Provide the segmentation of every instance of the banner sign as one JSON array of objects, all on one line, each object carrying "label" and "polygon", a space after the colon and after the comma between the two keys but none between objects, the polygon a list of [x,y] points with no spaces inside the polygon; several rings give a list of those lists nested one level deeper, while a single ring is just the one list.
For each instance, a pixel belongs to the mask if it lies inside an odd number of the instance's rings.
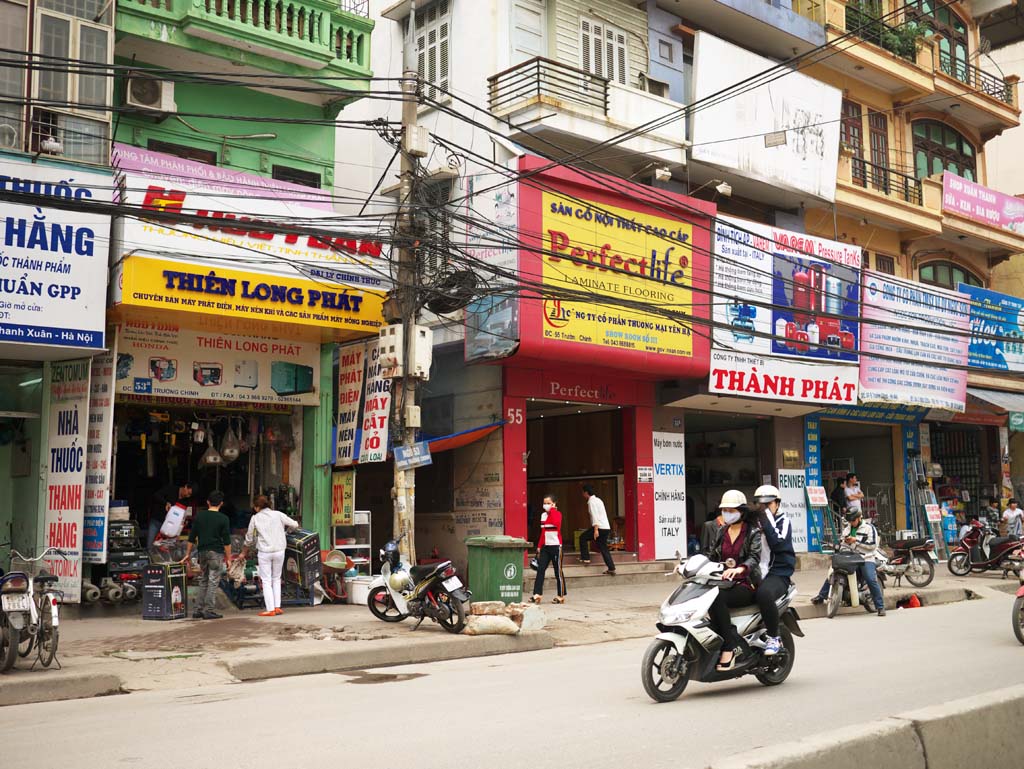
[{"label": "banner sign", "polygon": [[970,302],[970,320],[971,338],[969,350],[969,362],[971,367],[1019,372],[1024,372],[1024,299],[1003,294],[971,285],[960,283],[958,287],[959,292],[966,295]]},{"label": "banner sign", "polygon": [[1024,200],[986,187],[946,171],[943,175],[943,212],[954,214],[984,225],[1006,230],[1019,235],[1024,234]]},{"label": "banner sign", "polygon": [[331,523],[332,527],[353,525],[353,517],[355,492],[356,474],[355,469],[336,471],[332,472],[332,508]]},{"label": "banner sign", "polygon": [[207,265],[198,263],[134,255],[122,260],[113,294],[113,304],[213,315],[221,318],[268,321],[373,334],[382,324],[383,295],[329,282]]},{"label": "banner sign", "polygon": [[[907,406],[895,404],[887,406],[867,405],[861,404],[852,406],[831,407],[820,412],[820,416],[832,419],[850,421],[863,421],[887,424],[911,423],[916,424],[929,417],[929,410],[921,407]],[[945,421],[952,416],[952,412],[945,412],[948,416],[940,421]]]},{"label": "banner sign", "polygon": [[[104,348],[106,297],[111,216],[5,202],[0,220],[0,342],[20,343],[97,350]],[[95,203],[110,203],[112,194],[112,176],[6,157],[0,163],[0,190]]]},{"label": "banner sign", "polygon": [[712,349],[709,392],[769,399],[828,404],[856,404],[858,389],[858,372],[855,366],[826,365],[792,360],[730,352]]},{"label": "banner sign", "polygon": [[715,265],[714,342],[720,347],[731,351],[802,358],[810,360],[856,362],[859,331],[859,291],[862,250],[859,246],[824,239],[743,220],[720,217],[715,222]]},{"label": "banner sign", "polygon": [[47,463],[44,530],[44,546],[59,548],[66,557],[55,556],[46,559],[47,569],[59,578],[57,588],[63,592],[65,603],[79,603],[81,595],[81,571],[87,454],[91,361],[87,359],[56,362],[51,365],[49,380],[49,420],[45,455]]},{"label": "banner sign", "polygon": [[682,554],[687,553],[686,510],[685,444],[685,436],[681,433],[657,432],[653,432],[653,459],[655,560],[674,559],[677,551]]},{"label": "banner sign", "polygon": [[778,469],[778,483],[781,499],[780,511],[789,519],[792,529],[792,539],[795,552],[808,552],[809,548],[808,529],[808,515],[807,498],[805,493],[806,479],[804,470],[792,470]]},{"label": "banner sign", "polygon": [[410,447],[406,447],[401,445],[396,445],[393,452],[394,456],[395,468],[401,470],[407,470],[432,464],[432,458],[428,442],[419,442]]},{"label": "banner sign", "polygon": [[127,321],[122,325],[118,340],[115,392],[126,395],[153,396],[248,404],[279,403],[306,406],[319,406],[320,345],[314,343],[196,331],[170,323],[139,321]]},{"label": "banner sign", "polygon": [[356,459],[355,452],[359,427],[359,418],[364,386],[364,376],[366,365],[366,342],[361,342],[339,348],[339,367],[337,417],[337,430],[335,466],[351,466]]},{"label": "banner sign", "polygon": [[[967,297],[960,293],[898,279],[886,274],[864,271],[863,314],[865,321],[862,328],[860,375],[860,400],[870,403],[897,403],[964,412],[966,399],[967,371],[953,366],[966,366],[968,360],[970,309]],[[898,359],[872,357],[872,353],[881,353]]]},{"label": "banner sign", "polygon": [[86,457],[86,475],[83,532],[83,562],[100,564],[107,563],[109,502],[111,494],[111,463],[114,417],[114,378],[116,354],[116,335],[112,333],[107,335],[112,350],[92,358],[88,420],[88,439]]},{"label": "banner sign", "polygon": [[[124,220],[124,250],[184,253],[196,258],[219,261],[244,259],[255,265],[258,272],[305,277],[330,283],[336,282],[386,291],[389,286],[387,258],[376,236],[376,219],[371,225],[360,227],[350,224],[340,231],[329,192],[236,171],[123,144],[116,144],[111,163],[125,173],[127,184],[126,203],[141,209],[188,214],[208,221],[173,223],[129,217]],[[261,228],[261,217],[264,222],[302,221],[306,228],[318,228],[316,219],[322,219],[325,236],[267,231]]]},{"label": "banner sign", "polygon": [[392,380],[383,376],[383,368],[379,360],[379,347],[376,340],[367,343],[367,367],[365,375],[364,409],[362,420],[362,430],[357,459],[361,464],[386,461],[388,452],[388,441],[391,406],[391,390]]}]

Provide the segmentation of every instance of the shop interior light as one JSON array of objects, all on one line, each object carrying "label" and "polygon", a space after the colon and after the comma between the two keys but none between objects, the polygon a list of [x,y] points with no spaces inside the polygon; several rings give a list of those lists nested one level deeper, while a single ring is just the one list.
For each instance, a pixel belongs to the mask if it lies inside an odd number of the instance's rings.
[{"label": "shop interior light", "polygon": [[42,379],[43,378],[39,377],[19,383],[19,387],[26,387],[35,385],[41,383]]}]

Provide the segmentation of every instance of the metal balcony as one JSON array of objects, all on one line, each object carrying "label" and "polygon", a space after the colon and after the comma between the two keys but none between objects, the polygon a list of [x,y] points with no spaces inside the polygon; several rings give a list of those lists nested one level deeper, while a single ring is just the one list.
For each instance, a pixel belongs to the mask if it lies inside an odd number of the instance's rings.
[{"label": "metal balcony", "polygon": [[852,157],[852,181],[855,185],[876,190],[890,197],[894,197],[917,206],[923,206],[923,193],[922,182],[914,177],[881,165],[876,164],[859,157]]},{"label": "metal balcony", "polygon": [[488,78],[488,90],[489,108],[492,113],[499,115],[513,111],[527,104],[542,103],[557,107],[566,105],[604,116],[608,114],[609,104],[609,83],[607,79],[555,61],[537,57]]},{"label": "metal balcony", "polygon": [[1008,105],[1014,106],[1013,91],[1012,86],[1002,78],[991,74],[971,64],[961,60],[955,60],[947,51],[939,51],[939,64],[942,72],[968,85],[976,90]]}]

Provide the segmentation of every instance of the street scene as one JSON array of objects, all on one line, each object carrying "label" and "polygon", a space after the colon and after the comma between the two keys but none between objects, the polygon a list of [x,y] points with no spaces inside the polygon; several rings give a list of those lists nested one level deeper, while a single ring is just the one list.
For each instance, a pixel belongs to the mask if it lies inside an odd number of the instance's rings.
[{"label": "street scene", "polygon": [[[220,766],[399,759],[415,767],[644,763],[693,769],[938,769],[1013,764],[1024,697],[1024,479],[1024,143],[1019,96],[1024,37],[1018,0],[691,0],[150,0],[0,1],[0,766]],[[230,736],[227,723],[248,725],[260,745]]]}]

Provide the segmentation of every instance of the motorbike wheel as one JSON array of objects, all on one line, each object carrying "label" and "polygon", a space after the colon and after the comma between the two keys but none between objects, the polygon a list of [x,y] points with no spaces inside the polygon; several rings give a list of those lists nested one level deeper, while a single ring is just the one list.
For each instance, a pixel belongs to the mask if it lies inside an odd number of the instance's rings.
[{"label": "motorbike wheel", "polygon": [[[904,575],[910,584],[916,587],[921,588],[927,587],[933,580],[935,575],[934,563],[926,556],[915,556],[911,564],[911,568]],[[915,574],[912,570],[916,566],[920,571]]]},{"label": "motorbike wheel", "polygon": [[463,603],[449,595],[446,594],[442,597],[445,599],[450,611],[446,619],[439,619],[438,621],[442,628],[448,632],[454,634],[461,633],[465,626],[466,622],[466,611]]},{"label": "motorbike wheel", "polygon": [[59,640],[59,626],[54,626],[52,606],[49,600],[45,600],[45,595],[41,607],[39,628],[37,632],[37,644],[38,660],[42,667],[47,668],[51,665],[56,656]]},{"label": "motorbike wheel", "polygon": [[388,592],[386,587],[382,586],[378,586],[370,591],[367,600],[368,607],[373,614],[380,620],[393,623],[400,622],[405,619],[407,615],[403,614],[396,605]]},{"label": "motorbike wheel", "polygon": [[947,563],[947,567],[953,575],[962,577],[968,575],[971,570],[970,555],[963,552],[958,552],[951,555]]},{"label": "motorbike wheel", "polygon": [[656,702],[669,702],[678,698],[684,691],[689,681],[690,674],[689,665],[684,662],[685,667],[681,673],[673,679],[665,677],[663,668],[668,664],[674,664],[678,653],[675,645],[668,641],[655,638],[646,651],[642,661],[641,678],[646,693]]},{"label": "motorbike wheel", "polygon": [[12,626],[4,614],[0,614],[0,672],[4,672],[11,669],[17,660],[20,631]]},{"label": "motorbike wheel", "polygon": [[21,635],[18,647],[18,655],[22,658],[27,658],[34,648],[36,634],[30,634],[27,629]]},{"label": "motorbike wheel", "polygon": [[828,618],[833,618],[837,613],[842,602],[843,591],[843,587],[838,577],[833,576],[829,591],[828,597],[826,603],[826,613]]},{"label": "motorbike wheel", "polygon": [[771,660],[768,667],[764,672],[756,673],[755,676],[760,683],[766,686],[775,686],[784,682],[792,670],[795,660],[795,642],[789,629],[784,625],[779,627],[784,653],[775,655],[767,659]]},{"label": "motorbike wheel", "polygon": [[1013,606],[1013,630],[1018,641],[1024,645],[1024,597],[1017,597]]}]

